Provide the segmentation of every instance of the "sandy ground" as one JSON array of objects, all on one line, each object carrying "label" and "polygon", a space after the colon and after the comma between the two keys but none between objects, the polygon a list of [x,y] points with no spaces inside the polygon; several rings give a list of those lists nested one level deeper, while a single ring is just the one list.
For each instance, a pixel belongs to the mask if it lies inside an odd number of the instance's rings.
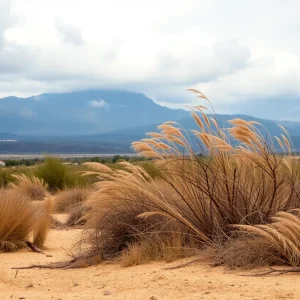
[{"label": "sandy ground", "polygon": [[62,248],[69,249],[80,232],[79,228],[74,230],[51,230],[47,244],[46,254],[52,257],[32,252],[26,249],[13,253],[0,253],[0,299],[109,299],[146,299],[150,300],[173,299],[246,299],[256,300],[265,299],[300,299],[300,291],[299,287],[300,275],[294,274],[283,275],[275,277],[243,277],[221,267],[211,268],[208,263],[203,262],[177,269],[169,270],[163,269],[168,266],[179,264],[183,261],[178,261],[171,264],[161,263],[153,263],[134,267],[124,268],[116,263],[108,263],[83,269],[67,270],[55,270],[41,269],[19,270],[17,274],[11,267],[25,266],[34,263],[56,262],[66,258],[66,253]]}]

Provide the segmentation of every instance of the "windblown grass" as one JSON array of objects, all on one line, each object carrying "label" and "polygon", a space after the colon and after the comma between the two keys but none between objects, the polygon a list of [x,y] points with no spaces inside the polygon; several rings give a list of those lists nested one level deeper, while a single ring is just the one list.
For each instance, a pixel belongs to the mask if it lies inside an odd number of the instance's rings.
[{"label": "windblown grass", "polygon": [[[172,234],[180,234],[180,249],[189,248],[191,244],[199,248],[218,245],[226,245],[227,249],[245,249],[247,245],[253,244],[249,265],[257,265],[263,262],[277,262],[277,253],[284,256],[288,264],[298,264],[299,256],[299,246],[294,233],[289,226],[289,239],[293,239],[293,244],[282,237],[286,233],[287,222],[280,219],[280,223],[269,223],[283,216],[291,220],[291,216],[284,213],[300,207],[300,193],[299,170],[296,160],[278,155],[272,139],[262,135],[258,129],[261,125],[256,122],[234,119],[230,121],[231,127],[226,129],[220,128],[215,118],[205,113],[206,107],[200,105],[193,108],[192,116],[198,129],[188,133],[178,123],[169,121],[159,126],[160,133],[153,132],[148,134],[149,138],[133,143],[133,148],[141,155],[154,160],[157,168],[162,171],[154,178],[142,167],[124,161],[118,163],[121,169],[113,169],[100,163],[86,163],[93,170],[85,174],[97,176],[100,181],[94,185],[97,189],[86,203],[88,207],[86,228],[81,244],[81,251],[84,257],[97,257],[101,260],[115,257],[123,253],[128,259],[127,265],[138,263],[156,257],[164,257],[163,253],[168,247],[158,245],[162,239],[165,244],[172,245]],[[285,154],[291,155],[291,145],[286,131],[282,129],[282,136],[274,138]],[[256,256],[258,245],[263,245],[272,252],[272,259],[266,260],[264,256]],[[237,229],[253,231],[259,236],[254,239],[238,238]],[[159,251],[148,255],[150,241],[154,243]],[[223,252],[223,262],[230,261],[228,253]],[[210,103],[202,93],[192,90],[201,98]],[[199,158],[199,150],[205,156]],[[279,230],[279,224],[286,228]],[[192,147],[196,143],[199,149]],[[298,226],[294,217],[293,222]]]},{"label": "windblown grass", "polygon": [[[38,238],[41,241],[38,246],[41,246],[46,236],[46,230],[41,232],[39,225],[42,221],[41,221],[45,216],[39,214],[31,200],[19,194],[12,190],[1,190],[0,193],[0,251],[14,251],[25,246],[27,241],[31,238],[32,233],[37,229],[38,233],[34,233],[34,239]],[[43,205],[42,201],[40,205]]]},{"label": "windblown grass", "polygon": [[266,245],[270,248],[269,252],[277,253],[278,261],[280,257],[286,264],[293,266],[300,266],[300,224],[299,209],[296,209],[291,212],[279,212],[273,217],[271,219],[272,222],[269,224],[251,225],[232,225],[241,231],[247,236],[258,237]]},{"label": "windblown grass", "polygon": [[10,183],[10,187],[11,187],[18,193],[32,200],[43,200],[47,195],[47,190],[48,186],[43,180],[33,176],[27,176],[24,174],[14,174],[11,176],[15,178],[15,182],[14,183]]}]

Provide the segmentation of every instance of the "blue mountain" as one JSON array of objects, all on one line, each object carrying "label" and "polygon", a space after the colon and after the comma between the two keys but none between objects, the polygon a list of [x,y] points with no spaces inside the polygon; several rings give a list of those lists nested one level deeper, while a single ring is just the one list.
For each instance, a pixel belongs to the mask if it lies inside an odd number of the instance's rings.
[{"label": "blue mountain", "polygon": [[98,133],[111,131],[119,129],[163,122],[167,119],[178,120],[187,116],[188,112],[179,109],[175,110],[164,107],[157,104],[143,94],[130,92],[110,90],[94,90],[90,91],[86,91],[56,94],[43,94],[26,98],[8,97],[0,99],[0,132],[28,135],[73,135]]}]

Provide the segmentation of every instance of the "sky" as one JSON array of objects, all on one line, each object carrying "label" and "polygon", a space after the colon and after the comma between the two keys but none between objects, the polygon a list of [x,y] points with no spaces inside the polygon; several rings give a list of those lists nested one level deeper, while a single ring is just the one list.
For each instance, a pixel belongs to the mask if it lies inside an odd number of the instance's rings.
[{"label": "sky", "polygon": [[64,92],[89,89],[110,88],[141,92],[160,104],[175,108],[184,108],[188,105],[200,104],[200,100],[185,90],[189,88],[197,88],[208,97],[218,113],[242,113],[270,119],[300,121],[300,1],[294,0],[154,0],[25,0],[0,0],[0,97],[13,95],[24,97],[49,92]]}]

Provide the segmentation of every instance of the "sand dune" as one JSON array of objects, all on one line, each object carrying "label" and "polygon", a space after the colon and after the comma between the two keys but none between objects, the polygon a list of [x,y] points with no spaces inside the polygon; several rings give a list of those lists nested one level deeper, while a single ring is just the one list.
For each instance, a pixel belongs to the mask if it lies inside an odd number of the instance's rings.
[{"label": "sand dune", "polygon": [[70,249],[72,244],[81,231],[77,230],[51,230],[46,247],[46,254],[52,257],[32,252],[26,249],[13,253],[0,253],[0,299],[129,299],[146,299],[150,300],[171,299],[252,299],[300,299],[299,281],[300,275],[291,274],[274,277],[244,277],[220,267],[216,268],[209,267],[209,263],[202,262],[179,269],[167,270],[163,268],[167,266],[181,264],[177,261],[171,264],[161,263],[153,263],[134,267],[124,268],[117,263],[107,263],[83,269],[67,270],[57,270],[39,269],[19,270],[17,274],[11,267],[25,266],[34,263],[42,263],[59,261],[67,258],[66,252],[62,249]]}]

